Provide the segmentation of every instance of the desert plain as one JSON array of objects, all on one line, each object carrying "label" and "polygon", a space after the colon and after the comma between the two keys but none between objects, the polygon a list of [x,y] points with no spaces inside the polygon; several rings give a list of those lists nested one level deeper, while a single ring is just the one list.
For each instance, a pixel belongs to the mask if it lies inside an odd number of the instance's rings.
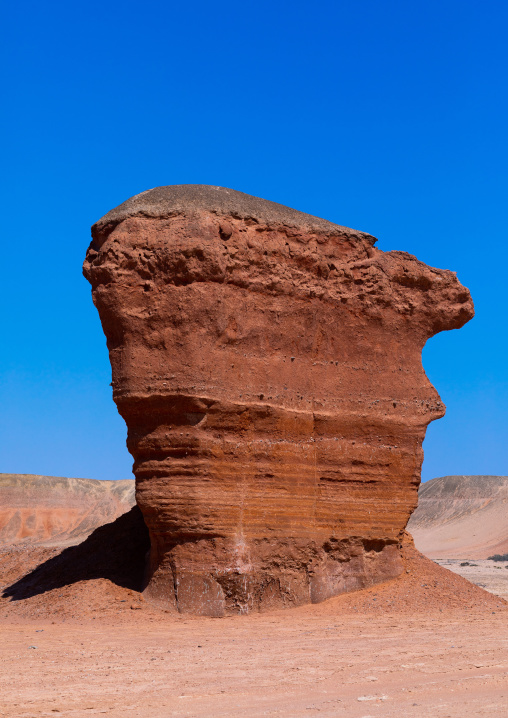
[{"label": "desert plain", "polygon": [[[2,562],[0,710],[0,716],[155,716],[345,716],[353,718],[415,716],[504,716],[508,703],[508,606],[505,600],[508,573],[503,563],[474,559],[467,563],[488,564],[495,575],[507,576],[496,596],[447,569],[456,566],[465,573],[473,566],[460,567],[461,559],[449,559],[450,566],[442,567],[417,552],[408,536],[403,551],[404,572],[398,578],[317,604],[273,612],[215,618],[180,615],[157,609],[144,600],[136,584],[146,543],[134,508],[116,519],[94,529],[88,538],[64,541],[61,518],[58,541],[30,536],[2,543]],[[80,518],[76,500],[68,529],[75,532]],[[100,519],[105,513],[94,489],[93,503]],[[94,522],[84,506],[88,530]],[[39,524],[33,518],[26,529]]]}]

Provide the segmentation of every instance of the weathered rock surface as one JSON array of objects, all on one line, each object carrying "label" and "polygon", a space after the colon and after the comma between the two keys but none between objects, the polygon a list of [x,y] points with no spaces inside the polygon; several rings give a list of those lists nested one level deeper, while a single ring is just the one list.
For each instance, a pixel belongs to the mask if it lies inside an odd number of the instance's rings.
[{"label": "weathered rock surface", "polygon": [[34,542],[48,546],[58,546],[78,543],[100,526],[113,520],[129,510],[135,503],[133,480],[108,481],[34,475],[0,474],[0,544],[11,544],[21,542]]},{"label": "weathered rock surface", "polygon": [[452,272],[429,268],[407,253],[377,251],[374,237],[226,188],[189,185],[158,188],[132,198],[96,223],[84,267],[107,339],[113,375],[113,397],[128,427],[128,447],[134,458],[138,502],[150,532],[151,552],[146,595],[181,612],[218,615],[314,602],[396,576],[401,570],[399,547],[405,525],[416,504],[422,457],[421,445],[428,423],[444,414],[444,406],[423,372],[420,353],[427,339],[439,331],[461,327],[474,314],[469,294]]},{"label": "weathered rock surface", "polygon": [[436,478],[420,486],[418,507],[408,523],[408,529],[414,537],[416,547],[423,553],[432,558],[469,559],[486,559],[491,555],[508,553],[508,476],[474,476],[460,475]]}]

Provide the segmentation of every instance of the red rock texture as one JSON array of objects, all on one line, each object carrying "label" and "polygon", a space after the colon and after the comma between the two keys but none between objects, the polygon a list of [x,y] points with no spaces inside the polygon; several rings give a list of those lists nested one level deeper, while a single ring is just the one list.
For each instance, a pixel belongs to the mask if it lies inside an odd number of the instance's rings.
[{"label": "red rock texture", "polygon": [[150,532],[151,550],[146,596],[177,611],[209,615],[252,611],[319,601],[396,576],[402,569],[399,547],[406,522],[416,505],[426,425],[444,414],[444,406],[422,369],[421,352],[426,340],[439,331],[461,327],[474,314],[470,295],[451,272],[430,268],[405,252],[379,252],[372,236],[225,188],[189,185],[159,188],[137,195],[97,222],[84,266],[107,339],[113,375],[113,397],[128,427],[128,447],[134,458],[138,502]]}]

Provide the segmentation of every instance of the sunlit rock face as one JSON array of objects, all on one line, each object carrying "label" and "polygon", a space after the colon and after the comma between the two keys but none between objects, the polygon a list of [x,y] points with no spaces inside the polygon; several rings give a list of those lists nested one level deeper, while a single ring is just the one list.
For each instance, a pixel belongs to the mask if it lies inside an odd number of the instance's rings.
[{"label": "sunlit rock face", "polygon": [[113,398],[128,427],[128,447],[134,459],[138,502],[150,532],[151,550],[145,594],[153,601],[182,612],[216,616],[316,602],[399,575],[399,543],[410,514],[416,506],[425,431],[429,422],[444,415],[444,405],[422,369],[421,353],[426,340],[439,331],[460,327],[474,315],[470,295],[452,272],[430,268],[407,253],[377,251],[374,237],[227,188],[186,185],[157,188],[135,196],[96,223],[84,267],[107,339],[113,375]]}]

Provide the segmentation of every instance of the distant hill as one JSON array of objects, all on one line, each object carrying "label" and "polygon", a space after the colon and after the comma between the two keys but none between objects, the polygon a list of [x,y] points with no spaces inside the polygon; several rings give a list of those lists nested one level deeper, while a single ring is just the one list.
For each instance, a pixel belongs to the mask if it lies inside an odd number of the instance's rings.
[{"label": "distant hill", "polygon": [[70,545],[80,542],[99,526],[112,521],[129,510],[135,503],[134,480],[106,481],[97,480],[33,475],[7,474],[0,474],[0,544],[11,544],[21,542],[34,542],[49,546]]},{"label": "distant hill", "polygon": [[422,484],[419,490],[419,503],[408,524],[407,529],[413,536],[417,548],[429,558],[485,558],[496,553],[503,554],[508,552],[508,476],[444,476]]}]

